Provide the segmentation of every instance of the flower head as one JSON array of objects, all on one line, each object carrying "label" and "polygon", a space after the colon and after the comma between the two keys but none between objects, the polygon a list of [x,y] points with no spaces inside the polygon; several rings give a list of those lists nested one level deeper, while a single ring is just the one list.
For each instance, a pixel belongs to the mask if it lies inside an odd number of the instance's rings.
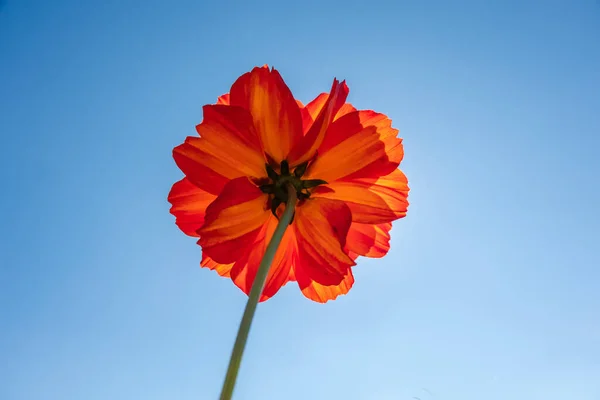
[{"label": "flower head", "polygon": [[334,81],[329,93],[322,93],[305,106],[294,98],[277,70],[265,66],[256,68],[237,79],[228,94],[219,97],[217,104],[203,106],[204,119],[196,128],[199,136],[189,137],[173,151],[174,160],[186,176],[174,185],[168,197],[178,226],[186,234],[197,237],[202,250],[201,266],[212,269],[222,276],[228,277],[248,295],[260,262],[287,200],[286,186],[292,185],[298,197],[294,218],[285,233],[272,265],[260,301],[270,298],[289,281],[297,281],[303,294],[314,301],[325,302],[349,291],[354,281],[352,269],[358,256],[383,257],[389,249],[391,222],[406,215],[408,188],[406,176],[397,168],[403,157],[402,141],[386,115],[366,110],[357,110],[347,102],[348,88],[345,82]]}]

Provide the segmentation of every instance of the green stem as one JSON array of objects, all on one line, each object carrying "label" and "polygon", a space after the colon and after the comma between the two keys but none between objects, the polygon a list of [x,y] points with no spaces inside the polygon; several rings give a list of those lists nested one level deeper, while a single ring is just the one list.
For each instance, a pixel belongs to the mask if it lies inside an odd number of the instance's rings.
[{"label": "green stem", "polygon": [[268,245],[254,280],[240,324],[221,393],[220,400],[230,400],[234,389],[238,372],[252,322],[259,299],[262,292],[273,260],[286,229],[289,225],[292,219],[297,200],[296,191],[292,184],[287,184],[288,198],[284,211],[279,220],[278,224]]}]

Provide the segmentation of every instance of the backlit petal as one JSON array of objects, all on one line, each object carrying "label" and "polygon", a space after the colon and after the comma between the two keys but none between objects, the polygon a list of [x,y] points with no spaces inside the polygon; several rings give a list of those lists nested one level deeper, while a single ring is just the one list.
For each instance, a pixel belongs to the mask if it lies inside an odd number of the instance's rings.
[{"label": "backlit petal", "polygon": [[318,155],[309,167],[305,176],[309,179],[322,179],[329,182],[339,179],[380,176],[388,174],[397,168],[403,156],[402,140],[396,137],[398,130],[391,128],[388,118],[382,119],[370,118],[370,112],[356,111],[345,115],[336,121],[330,127],[325,140],[319,149]]},{"label": "backlit petal", "polygon": [[196,127],[198,134],[209,143],[204,143],[203,150],[218,157],[244,176],[261,177],[266,176],[265,161],[257,134],[254,129],[251,116],[248,111],[239,107],[216,105],[208,105],[203,107],[204,121]]},{"label": "backlit petal", "polygon": [[354,281],[353,275],[351,269],[348,268],[347,273],[338,285],[325,286],[313,281],[305,274],[301,270],[296,273],[298,284],[303,294],[309,299],[320,303],[324,303],[330,300],[335,300],[338,296],[347,294],[353,285]]},{"label": "backlit petal", "polygon": [[230,94],[228,93],[218,97],[217,104],[224,105],[230,105]]},{"label": "backlit petal", "polygon": [[337,112],[344,104],[348,94],[348,87],[344,81],[340,82],[335,78],[330,93],[318,115],[314,118],[314,122],[297,146],[293,147],[288,157],[289,165],[298,165],[309,160],[314,156],[325,137],[327,131]]},{"label": "backlit petal", "polygon": [[[235,284],[247,294],[249,294],[261,261],[265,253],[267,246],[279,221],[271,214],[267,221],[266,221],[246,255],[240,261],[236,262],[231,272],[231,277]],[[290,270],[293,262],[295,251],[295,240],[292,229],[287,229],[278,248],[270,268],[265,284],[260,301],[264,301],[276,294],[279,289],[288,282]]]},{"label": "backlit petal", "polygon": [[204,253],[218,263],[225,264],[236,262],[246,255],[271,213],[267,208],[267,202],[268,196],[264,194],[246,177],[240,177],[232,180],[225,185],[221,194],[207,207],[204,225],[199,231],[200,237],[199,243],[202,247]]},{"label": "backlit petal", "polygon": [[337,285],[342,281],[350,266],[355,265],[354,261],[344,252],[346,237],[351,223],[352,217],[350,210],[344,202],[322,198],[308,199],[297,207],[293,226],[297,240],[298,252],[298,260],[295,266],[296,279],[298,276],[298,271],[302,271],[309,279],[323,285]]},{"label": "backlit petal", "polygon": [[399,131],[392,127],[392,121],[386,115],[369,110],[363,110],[357,111],[355,109],[342,115],[338,114],[336,121],[343,116],[347,116],[341,121],[335,123],[327,133],[326,137],[319,149],[319,153],[323,154],[350,137],[355,132],[361,128],[372,126],[376,127],[380,139],[385,139],[391,137],[396,137]]},{"label": "backlit petal", "polygon": [[[198,187],[214,195],[218,195],[229,180],[228,176],[235,170],[228,170],[227,166],[219,159],[211,156],[200,149],[200,143],[206,140],[196,137],[187,137],[185,142],[173,149],[173,157],[177,165],[191,182]],[[215,169],[217,165],[217,172]]]},{"label": "backlit petal", "polygon": [[203,224],[206,210],[210,203],[216,199],[216,196],[200,189],[190,182],[187,178],[186,177],[174,184],[168,196],[168,200],[172,206],[170,211],[176,218],[176,225],[186,234],[192,236],[199,236],[197,232]]},{"label": "backlit petal", "polygon": [[229,180],[243,176],[247,176],[259,178],[267,175],[263,165],[265,161],[261,151],[251,119],[247,111],[238,107],[219,105],[204,106],[204,121],[196,128],[201,137],[187,137],[185,142],[173,149],[173,156],[177,164],[189,180],[202,189],[217,196]]},{"label": "backlit petal", "polygon": [[314,122],[323,108],[329,97],[329,93],[322,93],[310,102],[302,109],[303,121],[303,129],[306,134]]},{"label": "backlit petal", "polygon": [[400,170],[395,170],[390,174],[377,178],[359,178],[349,181],[336,181],[315,190],[313,196],[339,200],[345,202],[352,212],[353,222],[376,224],[389,222],[405,216],[409,204],[407,200],[409,189],[406,177]]},{"label": "backlit petal", "polygon": [[357,255],[374,258],[381,258],[389,251],[390,247],[389,243],[390,237],[391,223],[373,224],[365,224],[353,222],[348,233],[346,243],[346,250]]},{"label": "backlit petal", "polygon": [[[322,93],[309,103],[303,108],[301,107],[303,114],[303,125],[305,132],[309,130],[308,129],[316,119],[326,103],[329,97],[329,93]],[[333,119],[334,122],[336,120],[348,113],[357,110],[349,103],[345,103],[336,113]]]},{"label": "backlit petal", "polygon": [[349,103],[345,103],[337,112],[334,118],[334,121],[351,112],[357,111],[356,108]]},{"label": "backlit petal", "polygon": [[219,264],[203,253],[202,256],[201,267],[207,268],[215,271],[221,276],[226,277],[230,277],[230,272],[234,264],[233,263],[227,264]]},{"label": "backlit petal", "polygon": [[265,152],[276,161],[280,162],[285,159],[289,152],[302,137],[302,123],[300,110],[291,92],[276,69],[270,70],[266,67],[257,68],[243,75],[233,84],[230,94],[230,100],[232,105],[240,106],[248,110],[252,116],[255,127]]}]

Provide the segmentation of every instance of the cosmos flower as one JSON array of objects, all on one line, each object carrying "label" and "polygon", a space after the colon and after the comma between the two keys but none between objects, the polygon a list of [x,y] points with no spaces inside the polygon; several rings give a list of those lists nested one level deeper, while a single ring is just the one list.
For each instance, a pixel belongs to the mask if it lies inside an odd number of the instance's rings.
[{"label": "cosmos flower", "polygon": [[345,82],[334,81],[329,93],[322,93],[305,106],[295,99],[276,69],[265,66],[255,68],[237,79],[228,93],[220,97],[216,104],[203,106],[203,121],[196,128],[199,136],[189,137],[173,151],[174,160],[186,177],[174,184],[168,197],[177,226],[187,235],[198,237],[202,252],[201,266],[214,270],[223,277],[228,277],[248,295],[267,245],[272,236],[287,199],[286,185],[294,185],[298,199],[293,220],[286,230],[271,267],[260,300],[267,300],[289,281],[296,281],[305,297],[318,302],[325,302],[349,291],[354,282],[352,269],[358,256],[381,258],[389,251],[391,222],[407,215],[408,178],[397,168],[403,157],[402,140],[385,115],[368,110],[357,110],[346,101],[349,90]]}]

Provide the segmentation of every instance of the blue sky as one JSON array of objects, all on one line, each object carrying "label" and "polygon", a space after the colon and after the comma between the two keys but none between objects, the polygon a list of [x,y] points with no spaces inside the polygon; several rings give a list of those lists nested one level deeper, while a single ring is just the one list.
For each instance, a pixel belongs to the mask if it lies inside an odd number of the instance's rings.
[{"label": "blue sky", "polygon": [[216,399],[246,297],[231,282],[199,268],[200,248],[176,228],[165,196],[180,175],[170,153],[202,121],[201,105],[213,102],[241,74],[265,62],[278,68],[297,97],[305,101],[328,89],[334,76],[348,81],[352,104],[389,114],[404,139],[406,156],[402,165],[412,187],[408,217],[394,224],[391,252],[382,260],[363,259],[355,269],[356,284],[349,295],[322,306],[304,299],[293,283],[259,307],[234,399],[303,399],[400,400],[413,398],[447,400],[600,399],[600,216],[600,156],[600,4],[595,1],[409,1],[283,2],[25,1],[5,0],[0,9],[0,177],[2,184],[0,227],[0,398],[8,400]]}]

